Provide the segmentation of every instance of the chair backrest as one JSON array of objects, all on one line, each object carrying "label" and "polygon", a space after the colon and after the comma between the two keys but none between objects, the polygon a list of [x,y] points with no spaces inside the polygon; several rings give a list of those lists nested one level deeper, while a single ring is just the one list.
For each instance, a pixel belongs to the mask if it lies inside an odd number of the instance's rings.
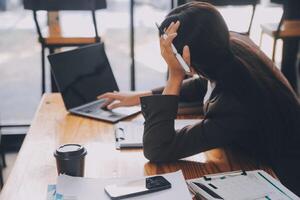
[{"label": "chair backrest", "polygon": [[106,8],[107,6],[106,0],[24,0],[24,8],[28,10],[32,10],[36,11],[41,10],[50,11],[71,10],[75,11],[78,10],[84,11],[85,10],[97,10]]},{"label": "chair backrest", "polygon": [[258,4],[259,0],[201,0],[201,1],[210,3],[216,6],[231,6],[229,5],[238,6],[254,5]]},{"label": "chair backrest", "polygon": [[210,3],[216,6],[239,6],[256,5],[258,2],[258,0],[202,0],[202,1]]},{"label": "chair backrest", "polygon": [[[256,7],[257,3],[258,5],[259,0],[200,0],[203,2],[211,3],[212,5],[217,6],[252,6],[252,13],[249,25],[247,32],[241,34],[245,34],[249,36],[252,25],[255,13]],[[193,1],[195,0],[178,0],[178,5],[179,5],[183,4],[187,2]]]},{"label": "chair backrest", "polygon": [[284,2],[284,0],[271,0],[272,3],[283,4]]},{"label": "chair backrest", "polygon": [[96,17],[95,11],[97,10],[106,8],[107,6],[106,0],[23,0],[24,2],[24,8],[28,10],[32,10],[35,23],[39,37],[40,42],[43,44],[45,40],[42,34],[40,26],[37,17],[37,11],[42,11],[40,10],[49,11],[69,11],[67,10],[74,11],[91,11],[92,15],[94,28],[95,32],[95,38],[98,43],[100,40],[100,38],[98,34],[97,26]]}]

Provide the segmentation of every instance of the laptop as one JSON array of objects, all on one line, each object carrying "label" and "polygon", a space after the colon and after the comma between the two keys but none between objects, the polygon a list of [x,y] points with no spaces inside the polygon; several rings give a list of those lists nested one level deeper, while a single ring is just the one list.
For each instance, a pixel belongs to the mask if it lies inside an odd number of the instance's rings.
[{"label": "laptop", "polygon": [[52,72],[60,93],[61,93],[66,108],[70,113],[114,123],[140,112],[140,107],[136,106],[130,107],[125,107],[108,110],[102,107],[105,99],[98,100],[96,97],[107,92],[119,91],[119,89],[112,71],[110,64],[106,55],[103,42],[90,45],[64,52],[49,55],[48,58],[51,65]]}]

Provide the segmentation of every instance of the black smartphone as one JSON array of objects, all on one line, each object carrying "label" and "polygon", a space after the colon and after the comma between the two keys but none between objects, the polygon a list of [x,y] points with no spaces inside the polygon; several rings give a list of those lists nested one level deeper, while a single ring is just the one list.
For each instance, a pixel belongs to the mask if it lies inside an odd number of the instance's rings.
[{"label": "black smartphone", "polygon": [[123,199],[125,198],[132,197],[163,190],[171,188],[171,183],[162,176],[156,176],[152,177],[135,180],[129,181],[124,183],[108,185],[104,189],[108,196],[113,200]]}]

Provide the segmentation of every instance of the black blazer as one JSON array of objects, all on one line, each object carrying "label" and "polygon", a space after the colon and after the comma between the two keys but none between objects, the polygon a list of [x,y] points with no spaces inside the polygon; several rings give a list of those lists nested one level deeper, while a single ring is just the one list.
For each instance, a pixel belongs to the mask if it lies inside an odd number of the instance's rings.
[{"label": "black blazer", "polygon": [[[174,120],[177,114],[178,101],[197,101],[202,102],[206,91],[206,81],[200,78],[186,80],[183,84],[181,89],[180,96],[164,95],[160,95],[163,88],[153,90],[154,95],[141,98],[142,113],[145,119],[143,141],[145,157],[151,161],[156,162],[165,162],[172,161],[193,155],[214,148],[226,146],[234,146],[250,154],[257,155],[265,153],[263,152],[257,152],[257,145],[262,144],[257,142],[257,136],[261,128],[253,126],[252,119],[254,117],[249,116],[247,108],[242,105],[235,97],[223,91],[221,87],[217,85],[213,91],[209,100],[204,106],[204,120],[196,124],[191,125],[179,130],[174,130]],[[277,175],[283,183],[298,195],[300,195],[300,133],[298,136],[290,141],[291,149],[284,152],[282,157],[276,161],[272,161],[272,167]]]},{"label": "black blazer", "polygon": [[176,118],[178,105],[179,100],[192,101],[198,101],[202,102],[206,91],[206,85],[202,79],[189,79],[182,85],[181,94],[189,94],[188,97],[184,96],[162,95],[157,94],[159,90],[154,90],[155,95],[141,98],[142,113],[145,119],[144,135],[143,139],[144,145],[144,151],[145,157],[152,161],[160,162],[171,161],[190,156],[194,154],[233,143],[237,143],[247,148],[249,143],[244,141],[249,141],[254,130],[249,122],[249,118],[247,115],[247,111],[233,96],[223,93],[221,89],[217,86],[213,91],[208,102],[203,107],[203,112],[205,117],[202,122],[189,126],[179,130],[174,130],[174,119]]}]

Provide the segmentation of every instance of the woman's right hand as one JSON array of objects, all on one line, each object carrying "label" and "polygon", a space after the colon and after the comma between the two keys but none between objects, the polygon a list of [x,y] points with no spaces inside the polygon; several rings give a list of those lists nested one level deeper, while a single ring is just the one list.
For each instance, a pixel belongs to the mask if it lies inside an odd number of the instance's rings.
[{"label": "woman's right hand", "polygon": [[106,99],[106,100],[102,107],[105,108],[110,109],[110,110],[115,108],[122,107],[135,106],[140,104],[140,97],[152,95],[152,93],[151,91],[147,91],[145,92],[111,92],[105,93],[97,97],[99,99]]}]

